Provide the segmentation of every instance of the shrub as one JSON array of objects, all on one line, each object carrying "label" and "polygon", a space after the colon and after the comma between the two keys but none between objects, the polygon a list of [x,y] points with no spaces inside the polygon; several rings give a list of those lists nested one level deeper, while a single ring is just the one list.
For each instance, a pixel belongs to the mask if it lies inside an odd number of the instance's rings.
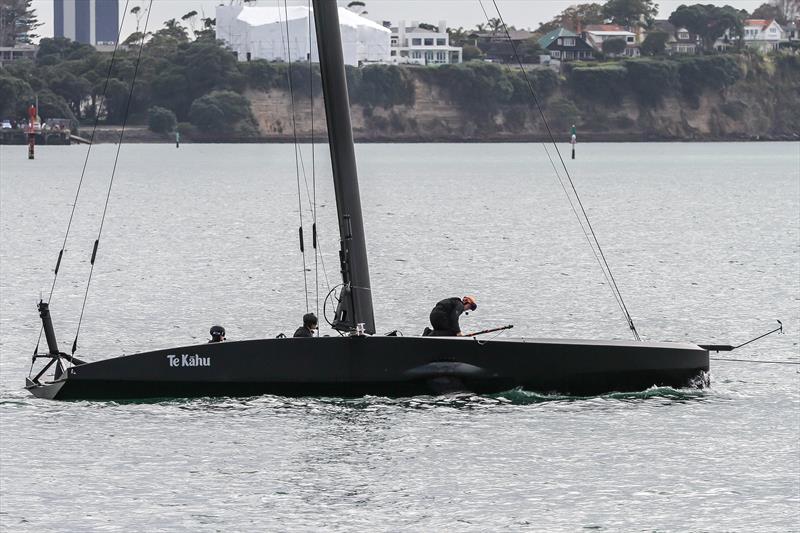
[{"label": "shrub", "polygon": [[148,128],[152,131],[158,133],[167,133],[172,131],[175,129],[177,122],[176,116],[171,110],[156,106],[152,106],[148,111]]},{"label": "shrub", "polygon": [[586,99],[609,104],[620,103],[623,95],[626,90],[627,70],[624,65],[608,63],[595,66],[585,66],[575,67],[570,71],[569,82],[574,93]]},{"label": "shrub", "polygon": [[629,85],[641,104],[650,107],[656,107],[664,97],[674,93],[680,85],[678,73],[678,66],[676,62],[669,60],[657,60],[642,58],[644,59],[628,60],[624,63],[628,74],[627,78]]},{"label": "shrub", "polygon": [[553,132],[557,137],[560,132],[567,133],[572,125],[579,122],[580,114],[578,109],[572,101],[562,98],[558,98],[548,103],[544,113]]},{"label": "shrub", "polygon": [[215,91],[197,99],[192,103],[189,114],[191,123],[203,132],[216,132],[225,128],[230,128],[236,126],[240,129],[248,126],[252,127],[255,123],[252,113],[249,100],[241,95],[231,91]]},{"label": "shrub", "polygon": [[415,98],[415,89],[414,82],[407,69],[391,65],[370,65],[360,69],[359,76],[353,76],[353,86],[348,87],[351,101],[360,104],[387,108],[396,105],[413,105]]},{"label": "shrub", "polygon": [[602,49],[603,53],[610,55],[616,55],[620,54],[624,51],[627,46],[625,40],[621,39],[610,39],[602,42]]},{"label": "shrub", "polygon": [[727,55],[716,55],[714,56],[703,56],[684,58],[679,61],[679,73],[681,88],[686,96],[696,96],[708,89],[721,89],[731,85],[741,78],[742,72],[734,57]]}]

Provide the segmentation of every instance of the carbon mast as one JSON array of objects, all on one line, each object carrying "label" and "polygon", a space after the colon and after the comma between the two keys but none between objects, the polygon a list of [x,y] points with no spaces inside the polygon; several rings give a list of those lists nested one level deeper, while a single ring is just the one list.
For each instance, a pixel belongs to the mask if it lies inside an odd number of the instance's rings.
[{"label": "carbon mast", "polygon": [[340,261],[343,286],[332,326],[340,331],[355,331],[358,324],[363,324],[365,332],[375,334],[375,329],[369,272],[350,113],[350,109],[343,56],[337,4],[336,0],[312,0],[327,126],[340,236]]}]

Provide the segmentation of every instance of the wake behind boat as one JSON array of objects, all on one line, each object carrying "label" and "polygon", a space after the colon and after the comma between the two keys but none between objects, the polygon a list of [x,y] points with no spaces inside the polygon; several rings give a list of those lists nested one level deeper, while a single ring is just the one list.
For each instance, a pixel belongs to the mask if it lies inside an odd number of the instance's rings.
[{"label": "wake behind boat", "polygon": [[[29,375],[25,388],[38,397],[53,399],[123,399],[273,394],[293,396],[408,396],[458,391],[496,393],[520,387],[532,391],[587,395],[616,391],[638,391],[653,386],[681,387],[708,383],[709,355],[707,347],[679,343],[641,342],[626,308],[622,305],[635,341],[558,340],[517,338],[483,341],[475,337],[406,337],[375,334],[370,280],[336,0],[313,0],[313,5],[338,217],[342,287],[332,325],[342,336],[332,337],[263,339],[186,346],[86,362],[75,357],[76,339],[71,356],[59,350],[47,302],[39,306],[49,353],[34,353],[34,361],[44,358],[49,361],[36,375]],[[96,241],[91,264],[98,250]],[[52,379],[44,378],[52,370]]]}]

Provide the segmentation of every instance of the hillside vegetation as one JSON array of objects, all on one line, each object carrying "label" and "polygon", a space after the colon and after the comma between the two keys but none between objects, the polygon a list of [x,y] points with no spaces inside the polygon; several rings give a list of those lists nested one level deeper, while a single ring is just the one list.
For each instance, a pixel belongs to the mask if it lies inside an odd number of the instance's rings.
[{"label": "hillside vegetation", "polygon": [[[576,123],[582,140],[609,139],[723,140],[728,139],[797,139],[800,117],[800,57],[789,53],[766,56],[743,53],[669,58],[643,58],[604,62],[571,63],[559,74],[547,68],[531,68],[523,75],[518,68],[479,61],[435,67],[373,65],[347,71],[355,134],[358,140],[447,141],[513,140],[539,138],[547,132],[534,102],[533,92],[556,136],[565,135],[571,125]],[[127,113],[129,124],[147,125],[166,137],[173,128],[196,140],[285,140],[293,137],[292,122],[303,139],[311,135],[313,101],[315,135],[325,133],[319,68],[305,63],[239,62],[213,37],[187,41],[163,29],[152,36],[143,48],[140,62],[138,45],[112,56],[64,39],[43,39],[35,62],[19,61],[0,69],[0,118],[20,119],[37,95],[42,118],[68,118],[83,126],[121,124]],[[130,103],[128,98],[135,73],[136,83]]]}]

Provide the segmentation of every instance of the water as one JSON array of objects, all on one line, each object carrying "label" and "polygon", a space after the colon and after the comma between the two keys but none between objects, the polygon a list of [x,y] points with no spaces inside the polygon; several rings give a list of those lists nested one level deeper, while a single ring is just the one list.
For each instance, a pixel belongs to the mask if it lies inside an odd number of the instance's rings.
[{"label": "water", "polygon": [[[35,162],[27,162],[24,146],[0,148],[0,482],[0,528],[4,531],[231,531],[263,530],[800,531],[800,375],[798,366],[712,361],[712,388],[704,390],[661,389],[593,398],[569,398],[516,391],[490,397],[319,399],[249,398],[135,403],[42,401],[21,390],[40,326],[34,307],[41,291],[47,296],[87,147],[38,147]],[[645,339],[739,343],[784,322],[787,335],[766,337],[729,357],[800,362],[800,149],[796,143],[734,144],[580,144],[576,161],[567,161],[629,309]],[[627,327],[540,146],[509,145],[361,145],[357,147],[378,329],[420,333],[434,302],[449,295],[476,294],[480,310],[461,320],[466,331],[513,323],[515,336],[629,338]],[[224,324],[231,339],[252,338],[294,331],[306,309],[302,263],[297,244],[298,206],[293,149],[290,145],[224,146],[123,145],[80,334],[78,355],[88,360],[205,340],[211,324]],[[51,306],[62,350],[72,345],[116,146],[94,146]],[[322,255],[330,284],[337,280],[337,238],[327,148],[317,146],[315,171]],[[309,309],[317,309],[314,256],[307,254]],[[304,146],[304,163],[312,196],[310,147]],[[311,220],[301,179],[307,235]],[[319,292],[323,298],[329,285],[320,271]]]}]

